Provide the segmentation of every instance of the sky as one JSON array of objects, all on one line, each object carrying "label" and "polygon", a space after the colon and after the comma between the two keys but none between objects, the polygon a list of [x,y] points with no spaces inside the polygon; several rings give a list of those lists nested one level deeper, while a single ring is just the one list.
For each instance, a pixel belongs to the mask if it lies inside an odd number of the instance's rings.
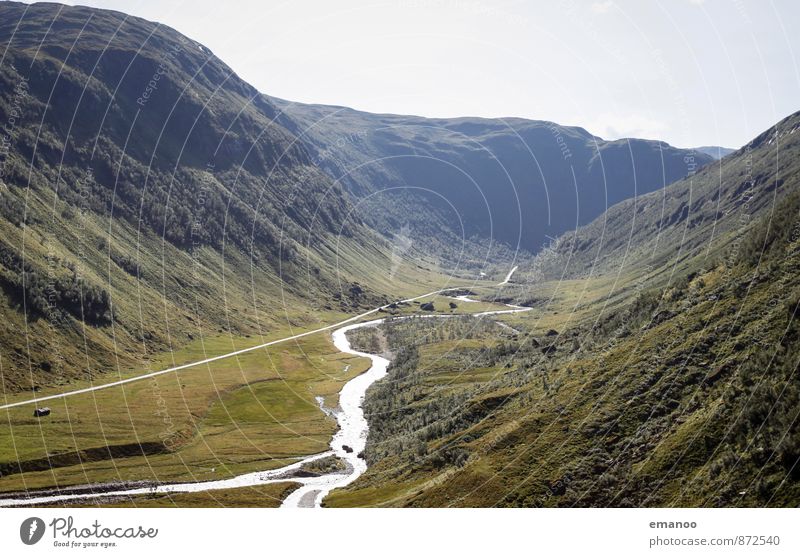
[{"label": "sky", "polygon": [[515,116],[580,126],[604,138],[639,137],[664,140],[679,147],[718,145],[737,148],[792,112],[800,110],[800,3],[796,0],[398,0],[381,1],[318,0],[164,0],[85,0],[74,3],[118,10],[168,25],[206,46],[261,92],[293,101],[341,105],[367,111],[441,117],[468,116],[503,117]]}]

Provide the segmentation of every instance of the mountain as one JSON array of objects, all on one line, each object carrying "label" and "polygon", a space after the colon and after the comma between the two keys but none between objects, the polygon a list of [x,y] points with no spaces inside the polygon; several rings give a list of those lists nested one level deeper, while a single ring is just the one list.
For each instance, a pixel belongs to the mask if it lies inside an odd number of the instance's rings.
[{"label": "mountain", "polygon": [[800,493],[800,383],[797,372],[800,344],[800,227],[800,112],[786,118],[716,165],[653,193],[619,203],[591,223],[559,238],[533,262],[537,269],[521,269],[507,295],[533,309],[500,325],[484,319],[437,325],[425,320],[391,323],[376,332],[396,355],[388,373],[395,380],[378,384],[368,393],[364,408],[371,425],[366,452],[370,467],[358,481],[327,499],[330,506],[679,506],[796,506]]},{"label": "mountain", "polygon": [[[141,365],[139,358],[186,342],[195,336],[223,331],[262,332],[294,318],[297,324],[317,322],[316,306],[351,312],[351,285],[368,277],[373,265],[389,267],[388,245],[354,216],[347,194],[315,165],[308,151],[290,131],[275,122],[278,110],[205,47],[167,27],[117,12],[42,3],[32,4],[0,3],[0,118],[5,125],[0,204],[0,307],[6,321],[2,334],[3,384],[8,390],[28,389],[127,365]],[[376,278],[358,289],[360,301],[374,308]]]},{"label": "mountain", "polygon": [[[383,315],[426,315],[358,329],[353,346],[392,358],[388,376],[369,388],[363,406],[369,425],[366,474],[324,500],[328,506],[796,506],[800,496],[800,385],[798,381],[800,278],[800,113],[793,114],[719,161],[703,153],[637,139],[605,141],[580,128],[520,119],[428,119],[291,103],[257,92],[205,47],[171,29],[117,12],[59,5],[0,3],[0,140],[0,376],[6,400],[27,403],[32,392],[76,394],[52,404],[52,414],[31,416],[31,406],[9,407],[0,444],[0,492],[61,489],[214,480],[288,465],[328,450],[341,386],[367,369],[366,358],[341,353],[327,334],[297,335],[404,296],[474,278],[457,299],[443,295],[380,308]],[[297,486],[289,476],[264,491],[225,489],[221,499],[143,495],[129,504],[276,504]],[[86,386],[200,360],[204,365],[89,393]],[[475,279],[476,271],[507,269],[519,266],[509,282]],[[342,469],[332,457],[296,471],[312,476]],[[510,303],[524,305],[529,311],[486,315]],[[291,341],[267,348],[253,338]]]},{"label": "mountain", "polygon": [[796,189],[800,162],[798,141],[793,132],[800,126],[800,116],[795,112],[717,164],[700,169],[697,173],[666,188],[662,191],[623,201],[586,226],[562,236],[536,262],[537,269],[550,277],[584,277],[594,273],[615,272],[622,264],[626,269],[659,268],[666,266],[685,266],[688,262],[713,258],[722,247],[734,245],[751,222],[772,209],[780,198]]},{"label": "mountain", "polygon": [[[523,120],[442,119],[367,114],[346,109],[298,105],[265,96],[241,79],[206,47],[164,26],[117,12],[51,4],[1,3],[3,56],[0,66],[0,117],[7,125],[2,160],[3,191],[0,200],[0,284],[5,295],[0,301],[6,319],[3,385],[12,390],[36,388],[121,367],[140,366],[141,359],[211,333],[231,332],[244,334],[317,321],[327,312],[339,313],[376,305],[399,288],[415,290],[415,280],[442,271],[473,275],[519,259],[518,247],[535,252],[547,238],[589,220],[607,206],[635,194],[657,189],[686,173],[686,161],[702,166],[711,160],[656,142],[636,140],[606,142],[581,129]],[[45,338],[58,340],[56,351]],[[399,261],[410,265],[397,273]]]},{"label": "mountain", "polygon": [[717,146],[703,146],[694,148],[695,151],[705,154],[710,156],[716,160],[718,160],[734,152],[735,149]]},{"label": "mountain", "polygon": [[362,112],[342,107],[300,104],[269,98],[283,112],[277,119],[306,143],[319,165],[358,199],[357,207],[368,208],[359,214],[388,236],[406,225],[419,236],[431,236],[430,219],[436,219],[435,235],[446,234],[457,242],[474,237],[489,238],[514,248],[536,253],[553,237],[593,220],[607,208],[623,200],[657,190],[714,160],[709,155],[672,147],[664,142],[633,139],[606,141],[581,128],[516,118],[498,119],[468,118],[434,119]]}]

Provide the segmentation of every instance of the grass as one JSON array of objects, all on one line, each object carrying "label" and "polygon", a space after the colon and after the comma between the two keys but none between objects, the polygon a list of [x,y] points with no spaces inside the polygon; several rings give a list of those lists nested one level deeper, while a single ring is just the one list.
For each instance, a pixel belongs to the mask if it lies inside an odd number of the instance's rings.
[{"label": "grass", "polygon": [[[367,368],[369,360],[350,357],[337,351],[326,333],[304,338],[302,342],[281,345],[119,387],[53,401],[51,415],[41,419],[32,418],[32,405],[3,411],[3,421],[8,424],[0,436],[1,462],[28,461],[50,457],[54,463],[70,464],[70,454],[105,447],[117,447],[121,453],[111,459],[107,454],[83,459],[93,461],[4,476],[0,481],[0,490],[6,491],[97,482],[147,480],[164,481],[220,479],[241,473],[281,466],[299,457],[324,451],[337,425],[319,409],[315,396],[324,397],[326,406],[335,406],[342,384]],[[230,351],[230,339],[218,338],[180,350],[169,359],[179,362]],[[147,456],[134,444],[152,445]],[[163,356],[154,365],[163,366],[168,363]]]},{"label": "grass", "polygon": [[[0,478],[0,492],[108,481],[212,479],[286,464],[298,457],[325,450],[337,424],[320,410],[315,397],[324,397],[326,406],[336,406],[338,393],[345,381],[366,369],[367,360],[346,357],[333,347],[329,331],[258,351],[118,387],[47,402],[53,414],[40,420],[32,417],[33,405],[0,411],[0,465],[6,473]],[[248,258],[234,249],[222,254],[205,246],[192,256],[145,234],[142,243],[161,248],[148,250],[131,242],[138,234],[122,220],[114,220],[109,230],[107,220],[87,213],[82,229],[48,218],[29,228],[25,243],[29,259],[46,269],[48,258],[73,262],[75,245],[90,253],[78,268],[89,282],[105,286],[112,294],[117,319],[113,328],[83,327],[81,323],[54,324],[45,318],[26,320],[21,310],[0,299],[0,312],[9,319],[0,348],[0,370],[4,404],[31,399],[30,386],[36,385],[38,397],[74,390],[200,360],[335,323],[376,304],[343,307],[334,301],[328,290],[314,286],[303,298],[270,273],[253,268]],[[394,276],[383,272],[374,263],[383,256],[378,247],[365,248],[343,237],[335,254],[311,254],[309,263],[323,268],[335,259],[339,289],[347,292],[350,276],[358,276],[376,292],[393,292],[404,298],[442,287],[446,280],[429,261],[403,261]],[[119,253],[140,253],[141,279],[136,279],[107,262],[104,241]],[[0,220],[0,229],[9,245],[22,244],[21,229]],[[30,196],[30,208],[47,215],[47,204],[35,190]],[[11,473],[16,462],[25,463],[26,473]]]},{"label": "grass", "polygon": [[[216,490],[203,492],[142,495],[126,497],[120,497],[116,500],[103,502],[102,507],[127,508],[151,508],[166,507],[189,508],[232,507],[267,508],[278,508],[282,502],[299,484],[287,482],[256,486]],[[67,506],[77,504],[68,502],[53,507]],[[87,506],[84,500],[79,506]]]},{"label": "grass", "polygon": [[[516,286],[518,297],[553,300],[526,313],[496,317],[522,331],[513,341],[520,346],[510,367],[467,364],[501,346],[493,332],[486,338],[442,340],[424,327],[416,336],[427,340],[418,348],[419,360],[413,371],[403,370],[396,389],[372,392],[374,406],[391,412],[390,426],[376,417],[383,430],[372,430],[366,453],[378,456],[361,479],[325,499],[328,506],[764,506],[797,505],[796,434],[790,421],[796,412],[796,327],[787,329],[787,317],[798,300],[798,240],[794,240],[764,261],[758,274],[751,269],[688,259],[669,286],[661,278],[670,269],[658,269],[638,288],[636,273],[624,270],[616,276],[537,284],[526,290]],[[530,341],[550,328],[558,330],[556,353],[546,358]],[[567,493],[551,494],[546,486],[567,479]],[[474,414],[483,400],[503,402],[487,413]],[[467,459],[449,459],[455,450],[467,453]],[[645,302],[656,291],[656,307]],[[443,407],[454,393],[456,403]]]}]

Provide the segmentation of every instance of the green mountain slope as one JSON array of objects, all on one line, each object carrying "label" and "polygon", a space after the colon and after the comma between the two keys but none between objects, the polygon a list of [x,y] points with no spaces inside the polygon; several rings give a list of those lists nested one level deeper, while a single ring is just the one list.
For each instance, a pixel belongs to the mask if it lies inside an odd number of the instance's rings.
[{"label": "green mountain slope", "polygon": [[329,505],[456,506],[796,506],[800,496],[800,395],[797,312],[800,295],[800,202],[797,133],[800,114],[794,114],[722,162],[722,170],[710,167],[661,191],[617,205],[593,223],[558,241],[547,256],[553,272],[579,278],[515,285],[516,296],[534,309],[506,320],[504,328],[481,320],[442,324],[418,321],[384,326],[382,333],[396,354],[389,378],[369,391],[366,406],[371,428],[366,454],[371,466],[359,481],[329,498]]},{"label": "green mountain slope", "polygon": [[[5,125],[0,202],[0,304],[5,323],[2,335],[3,386],[9,390],[27,389],[140,363],[154,352],[182,345],[201,334],[266,332],[278,324],[314,322],[325,316],[312,311],[325,305],[338,312],[377,300],[368,290],[380,287],[380,278],[367,282],[371,269],[389,267],[388,247],[355,217],[344,191],[319,170],[295,135],[274,121],[276,108],[201,45],[169,28],[116,12],[48,4],[1,3],[0,10],[0,119]],[[354,281],[362,282],[360,300],[348,299]]]}]

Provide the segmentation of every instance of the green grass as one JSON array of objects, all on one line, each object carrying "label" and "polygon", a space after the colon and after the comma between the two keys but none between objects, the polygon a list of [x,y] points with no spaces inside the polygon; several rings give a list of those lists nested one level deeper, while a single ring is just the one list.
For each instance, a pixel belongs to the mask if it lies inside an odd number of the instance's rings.
[{"label": "green grass", "polygon": [[[501,347],[496,336],[440,341],[425,328],[420,330],[419,362],[404,374],[394,391],[380,388],[368,396],[368,404],[391,411],[390,434],[368,440],[367,454],[380,455],[357,482],[328,496],[328,506],[617,506],[640,505],[715,506],[796,506],[799,481],[791,469],[797,454],[797,437],[790,423],[797,410],[796,369],[798,327],[787,322],[800,294],[800,244],[787,240],[765,259],[758,274],[749,266],[704,265],[695,260],[687,260],[670,286],[665,288],[657,268],[639,289],[635,272],[622,272],[619,276],[537,284],[521,294],[554,298],[550,306],[535,304],[532,312],[497,318],[523,331],[512,366],[466,366],[471,359]],[[527,333],[540,341],[548,327],[558,330],[556,353],[546,358],[528,340]],[[546,486],[567,477],[570,484],[565,494],[551,495]],[[488,413],[474,414],[484,400],[504,402]],[[469,456],[458,464],[447,456],[457,449]],[[662,321],[651,323],[657,309],[670,312]],[[653,291],[662,305],[649,306],[647,300]],[[688,281],[683,278],[693,268],[701,271]],[[418,453],[419,439],[425,441],[423,454]],[[578,347],[570,340],[573,334],[581,341]]]},{"label": "green grass", "polygon": [[[287,482],[264,485],[190,493],[155,494],[120,497],[112,501],[104,501],[103,507],[128,508],[155,508],[162,507],[195,508],[238,507],[261,508],[277,508],[288,495],[297,488],[299,484]],[[52,505],[56,507],[75,505],[69,502],[65,504]],[[86,502],[81,502],[79,506],[86,506]]]},{"label": "green grass", "polygon": [[[216,479],[250,471],[281,466],[299,457],[325,450],[336,426],[333,419],[324,415],[314,397],[323,397],[327,406],[336,406],[338,392],[346,381],[365,370],[369,360],[346,356],[334,348],[328,335],[323,333],[290,343],[114,388],[52,401],[52,415],[41,419],[32,418],[32,405],[3,411],[3,421],[8,424],[0,436],[1,462],[30,461],[52,455],[57,463],[67,453],[107,446],[122,446],[134,443],[166,443],[169,449],[157,447],[157,454],[142,456],[135,447],[126,451],[129,456],[99,458],[92,462],[4,476],[0,481],[0,490],[4,491],[105,481]],[[204,350],[195,345],[173,355],[175,361],[193,361],[203,354],[207,356],[230,350],[229,338],[206,342]]]}]

